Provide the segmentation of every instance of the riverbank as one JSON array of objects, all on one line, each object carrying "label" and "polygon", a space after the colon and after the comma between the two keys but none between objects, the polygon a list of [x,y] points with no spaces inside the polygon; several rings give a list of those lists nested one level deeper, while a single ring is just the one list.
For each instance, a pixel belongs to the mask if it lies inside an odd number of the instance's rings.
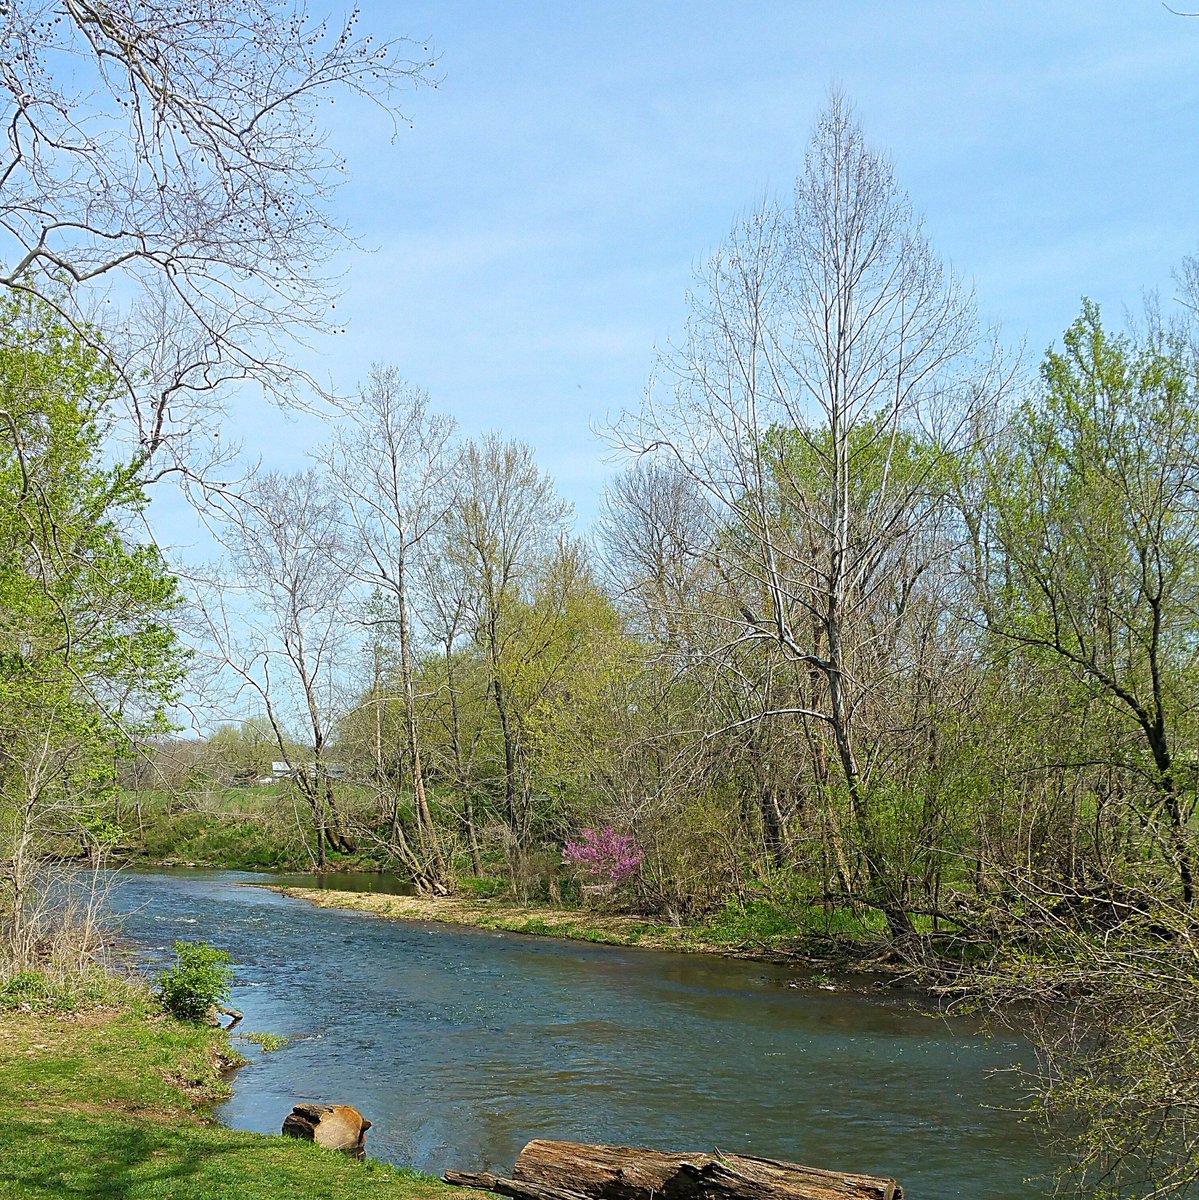
[{"label": "riverbank", "polygon": [[852,976],[858,987],[893,985],[904,971],[878,954],[876,945],[843,940],[814,939],[786,926],[774,931],[754,927],[750,922],[717,921],[704,925],[674,925],[649,921],[640,916],[522,904],[502,898],[482,898],[457,895],[446,897],[355,892],[266,884],[253,884],[321,907],[366,912],[392,919],[432,922],[652,950],[707,954],[787,965],[813,973],[816,986],[835,986],[822,972],[830,970]]},{"label": "riverbank", "polygon": [[299,1196],[341,1200],[444,1200],[451,1189],[433,1180],[377,1162],[360,1162],[294,1139],[234,1131],[215,1124],[208,1107],[229,1093],[221,1075],[239,1060],[224,1033],[167,1019],[136,989],[117,989],[116,994],[58,1000],[28,975],[24,991],[0,990],[0,1129],[0,1194],[18,1200],[163,1200],[280,1200]]}]

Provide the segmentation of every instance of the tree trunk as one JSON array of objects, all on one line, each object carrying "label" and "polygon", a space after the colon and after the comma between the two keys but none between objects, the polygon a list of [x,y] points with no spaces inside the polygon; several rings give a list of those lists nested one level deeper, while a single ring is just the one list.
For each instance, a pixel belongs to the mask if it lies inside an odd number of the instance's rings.
[{"label": "tree trunk", "polygon": [[356,1158],[363,1158],[365,1154],[365,1136],[372,1123],[353,1106],[336,1104],[302,1103],[295,1106],[282,1125],[282,1134],[314,1142],[329,1149],[339,1150]]},{"label": "tree trunk", "polygon": [[479,849],[473,803],[470,793],[470,782],[467,778],[462,743],[460,715],[458,705],[458,694],[453,666],[452,641],[448,640],[444,643],[447,685],[450,705],[452,745],[456,782],[463,795],[463,816],[474,876],[479,877],[482,873],[481,853]]},{"label": "tree trunk", "polygon": [[759,789],[760,809],[766,850],[773,865],[778,868],[784,868],[788,863],[784,845],[784,820],[777,789],[766,784],[762,784]]},{"label": "tree trunk", "polygon": [[482,876],[482,869],[481,854],[478,842],[472,797],[467,792],[463,800],[463,818],[466,830],[469,853],[471,857],[472,869],[476,877]]},{"label": "tree trunk", "polygon": [[[327,865],[327,847],[328,835],[323,804],[314,784],[303,775],[297,777],[293,772],[293,786],[298,788],[308,803],[312,812],[315,835],[316,860],[316,870],[323,873]],[[299,770],[303,773],[306,769],[302,766]]]},{"label": "tree trunk", "polygon": [[331,849],[350,855],[356,852],[357,846],[345,833],[341,817],[337,807],[331,779],[322,764],[321,770],[324,801],[330,819],[325,828]]},{"label": "tree trunk", "polygon": [[869,887],[887,921],[890,934],[894,940],[903,940],[914,934],[914,926],[900,890],[896,888],[884,855],[880,848],[865,795],[850,726],[848,707],[844,696],[843,661],[839,621],[831,598],[827,626],[830,668],[826,671],[829,689],[832,731],[840,760],[857,836],[863,851]]},{"label": "tree trunk", "polygon": [[585,1200],[582,1193],[561,1189],[544,1187],[534,1184],[497,1176],[489,1172],[462,1172],[448,1169],[443,1176],[444,1182],[452,1185],[485,1190],[515,1200]]},{"label": "tree trunk", "polygon": [[1152,726],[1146,726],[1145,731],[1159,776],[1158,787],[1161,803],[1169,821],[1176,869],[1180,880],[1183,903],[1189,907],[1195,903],[1195,889],[1191,851],[1174,773],[1174,764],[1163,717],[1160,712]]},{"label": "tree trunk", "polygon": [[493,678],[493,690],[503,738],[505,765],[505,800],[509,825],[519,847],[524,844],[523,825],[516,797],[516,751],[506,699],[502,683],[498,676],[498,667]]},{"label": "tree trunk", "polygon": [[404,563],[401,558],[398,568],[396,596],[399,618],[401,673],[404,692],[404,707],[406,746],[413,786],[418,831],[423,849],[427,848],[432,858],[437,883],[448,884],[448,871],[427,799],[416,719],[414,671]]}]

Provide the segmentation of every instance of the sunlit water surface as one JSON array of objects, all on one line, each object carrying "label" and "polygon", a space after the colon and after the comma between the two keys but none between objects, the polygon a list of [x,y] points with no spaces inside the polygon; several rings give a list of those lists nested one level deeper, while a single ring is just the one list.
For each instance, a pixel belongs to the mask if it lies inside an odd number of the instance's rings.
[{"label": "sunlit water surface", "polygon": [[237,1128],[274,1132],[301,1098],[355,1104],[374,1122],[367,1141],[371,1155],[427,1170],[509,1168],[523,1143],[538,1136],[683,1149],[717,1148],[900,1178],[912,1199],[1007,1200],[1045,1195],[1046,1184],[1024,1182],[1046,1168],[1035,1139],[1013,1110],[1020,1104],[1011,1076],[1000,1071],[1029,1052],[1008,1036],[983,1037],[975,1025],[927,1016],[894,992],[872,996],[796,985],[795,970],[698,955],[659,953],[380,918],[308,905],[244,883],[276,879],[239,872],[120,873],[113,891],[125,932],[152,966],[165,961],[174,938],[209,941],[230,951],[238,965],[232,1003],[246,1014],[241,1029],[287,1035],[290,1044],[270,1055],[241,1043],[252,1064],[235,1074],[235,1096],[218,1111],[221,1120]]}]

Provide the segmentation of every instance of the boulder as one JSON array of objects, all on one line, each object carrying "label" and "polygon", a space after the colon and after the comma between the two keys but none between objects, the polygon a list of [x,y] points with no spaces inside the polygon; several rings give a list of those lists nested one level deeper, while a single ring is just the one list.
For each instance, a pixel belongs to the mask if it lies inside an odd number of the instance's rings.
[{"label": "boulder", "polygon": [[365,1134],[372,1124],[357,1109],[349,1105],[312,1103],[296,1104],[281,1128],[283,1134],[313,1141],[322,1146],[343,1151],[361,1159],[365,1153]]}]

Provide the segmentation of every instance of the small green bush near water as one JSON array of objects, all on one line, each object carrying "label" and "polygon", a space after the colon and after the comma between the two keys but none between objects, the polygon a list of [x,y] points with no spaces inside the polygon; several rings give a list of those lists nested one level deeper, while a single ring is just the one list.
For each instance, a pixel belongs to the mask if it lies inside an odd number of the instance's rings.
[{"label": "small green bush near water", "polygon": [[167,1012],[183,1021],[202,1021],[212,1007],[229,1000],[232,978],[231,958],[228,953],[205,942],[191,942],[179,940],[172,945],[176,956],[175,966],[159,975],[156,984],[158,996]]}]

